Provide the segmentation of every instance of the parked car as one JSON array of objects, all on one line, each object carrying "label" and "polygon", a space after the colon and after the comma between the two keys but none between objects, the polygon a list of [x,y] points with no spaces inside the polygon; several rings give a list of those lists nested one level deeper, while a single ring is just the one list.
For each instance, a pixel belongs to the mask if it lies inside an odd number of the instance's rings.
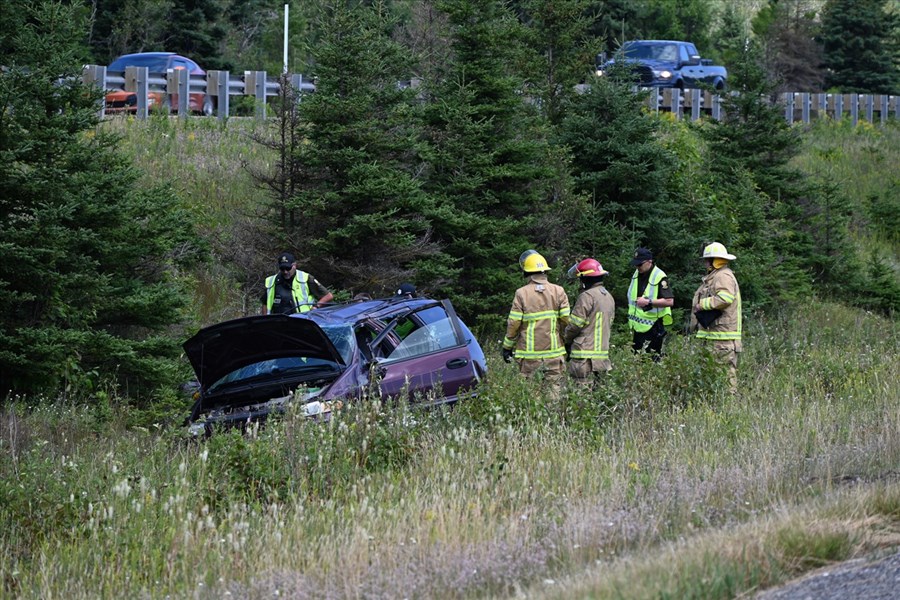
[{"label": "parked car", "polygon": [[[150,74],[165,75],[169,69],[186,69],[190,75],[205,76],[206,72],[195,61],[171,52],[146,52],[120,56],[107,67],[107,72],[124,72],[127,67],[147,67]],[[118,90],[108,92],[105,97],[106,101],[106,109],[107,113],[126,112],[137,112],[137,95],[133,92]],[[191,111],[209,116],[213,114],[214,110],[211,97],[202,92],[189,93],[189,107]],[[170,107],[173,111],[178,109],[178,94],[167,96],[163,91],[151,90],[148,94],[149,107]]]},{"label": "parked car", "polygon": [[[724,66],[714,66],[712,59],[702,59],[693,43],[681,41],[659,40],[637,40],[624,43],[616,57],[633,67],[640,85],[649,87],[672,88],[695,88],[701,85],[708,85],[717,90],[724,90],[727,79],[727,72]],[[616,58],[608,60],[604,52],[597,56],[597,75],[602,76],[615,64]]]},{"label": "parked car", "polygon": [[189,421],[192,434],[210,433],[217,426],[240,426],[286,410],[294,402],[309,416],[328,413],[341,403],[358,398],[368,389],[371,377],[375,377],[383,399],[403,397],[419,405],[453,403],[467,393],[473,393],[487,370],[484,353],[474,335],[457,315],[450,301],[400,297],[329,306],[298,315],[261,315],[235,319],[205,328],[182,344],[199,383]]}]

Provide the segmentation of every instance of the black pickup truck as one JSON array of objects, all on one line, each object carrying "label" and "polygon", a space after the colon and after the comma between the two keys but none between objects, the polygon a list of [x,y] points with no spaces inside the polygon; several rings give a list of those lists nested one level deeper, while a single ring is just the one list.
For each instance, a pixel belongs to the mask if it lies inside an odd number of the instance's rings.
[{"label": "black pickup truck", "polygon": [[626,42],[616,54],[614,58],[608,60],[605,53],[597,54],[596,72],[598,76],[602,76],[615,64],[616,60],[625,61],[634,68],[640,86],[668,88],[693,88],[707,85],[717,90],[723,90],[726,84],[727,72],[724,66],[714,66],[711,59],[702,59],[693,43],[681,41],[657,40],[637,40]]}]

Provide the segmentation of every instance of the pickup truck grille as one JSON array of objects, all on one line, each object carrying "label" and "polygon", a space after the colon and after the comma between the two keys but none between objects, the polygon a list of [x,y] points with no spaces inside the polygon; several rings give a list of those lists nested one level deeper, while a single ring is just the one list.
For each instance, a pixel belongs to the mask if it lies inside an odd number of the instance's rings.
[{"label": "pickup truck grille", "polygon": [[652,83],[654,78],[652,69],[650,67],[641,65],[636,67],[636,73],[638,77],[638,81],[642,84],[648,84]]}]

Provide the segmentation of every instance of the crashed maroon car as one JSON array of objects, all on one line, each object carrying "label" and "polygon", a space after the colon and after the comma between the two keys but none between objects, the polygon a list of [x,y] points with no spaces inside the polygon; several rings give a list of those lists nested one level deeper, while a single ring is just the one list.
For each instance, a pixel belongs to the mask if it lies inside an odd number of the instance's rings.
[{"label": "crashed maroon car", "polygon": [[466,394],[472,394],[486,372],[485,355],[473,334],[456,314],[450,301],[419,298],[393,298],[336,305],[296,315],[259,315],[229,321],[204,328],[182,345],[200,383],[189,421],[192,434],[210,433],[216,426],[240,426],[284,411],[293,403],[310,416],[326,414],[345,401],[358,398],[376,381],[383,399],[405,397],[411,402],[423,405],[453,403]]}]

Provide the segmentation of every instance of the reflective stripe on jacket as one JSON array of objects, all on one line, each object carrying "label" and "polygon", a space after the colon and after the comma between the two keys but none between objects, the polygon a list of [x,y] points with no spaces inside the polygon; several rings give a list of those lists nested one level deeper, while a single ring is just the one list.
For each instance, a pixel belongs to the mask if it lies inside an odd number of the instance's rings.
[{"label": "reflective stripe on jacket", "polygon": [[692,316],[692,326],[697,325],[697,338],[713,340],[734,340],[739,342],[742,337],[742,315],[740,289],[737,281],[731,269],[726,266],[710,272],[704,277],[700,286],[694,296],[692,305],[699,305],[702,310],[720,309],[723,313],[707,328],[700,327],[696,317]]},{"label": "reflective stripe on jacket", "polygon": [[505,349],[515,349],[515,358],[536,360],[560,357],[566,355],[561,334],[568,322],[570,311],[567,295],[562,287],[548,282],[545,274],[530,275],[528,283],[517,290],[508,318],[506,338],[502,341]]},{"label": "reflective stripe on jacket", "polygon": [[[292,296],[295,312],[305,313],[309,311],[315,303],[310,297],[308,284],[309,274],[298,269],[295,274],[292,280]],[[267,293],[267,312],[271,314],[274,303],[276,282],[278,275],[274,275],[267,278],[265,282]]]},{"label": "reflective stripe on jacket", "polygon": [[[628,314],[629,326],[637,332],[644,332],[649,331],[659,317],[663,319],[663,325],[671,325],[673,321],[670,307],[655,307],[648,310],[640,309],[635,302],[639,296],[637,292],[639,271],[635,270],[627,293],[628,303]],[[666,274],[660,269],[654,265],[649,277],[647,286],[640,296],[654,301],[658,298],[659,284],[662,279],[666,278]]]},{"label": "reflective stripe on jacket", "polygon": [[570,359],[594,359],[605,362],[595,365],[592,371],[608,370],[609,346],[610,332],[615,310],[615,303],[610,293],[602,285],[598,284],[580,294],[570,315],[570,321],[563,334],[565,343],[571,343]]}]

